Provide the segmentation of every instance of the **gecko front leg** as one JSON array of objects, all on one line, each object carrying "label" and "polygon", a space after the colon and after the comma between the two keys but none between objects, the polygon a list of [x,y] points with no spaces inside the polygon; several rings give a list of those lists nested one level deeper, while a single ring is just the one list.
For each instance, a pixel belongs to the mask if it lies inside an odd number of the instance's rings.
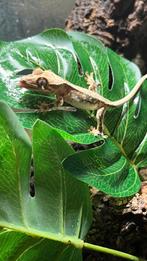
[{"label": "gecko front leg", "polygon": [[96,80],[95,82],[93,75],[93,73],[92,71],[89,75],[88,72],[86,72],[85,75],[85,79],[89,87],[87,88],[91,91],[97,92],[97,88],[100,87],[101,84],[99,83],[101,82],[97,83],[96,84]]},{"label": "gecko front leg", "polygon": [[41,112],[45,112],[50,111],[51,108],[58,108],[63,106],[64,102],[64,100],[62,96],[56,96],[56,99],[54,103],[50,104],[46,102],[43,102],[37,106],[39,110],[37,111]]},{"label": "gecko front leg", "polygon": [[31,113],[35,112],[40,113],[44,113],[52,111],[64,111],[75,112],[77,109],[73,107],[67,106],[63,106],[64,100],[62,96],[58,96],[58,98],[56,95],[56,101],[53,103],[41,102],[41,103],[37,105],[37,109],[17,109],[13,108],[13,110],[17,113],[24,113],[26,112]]}]

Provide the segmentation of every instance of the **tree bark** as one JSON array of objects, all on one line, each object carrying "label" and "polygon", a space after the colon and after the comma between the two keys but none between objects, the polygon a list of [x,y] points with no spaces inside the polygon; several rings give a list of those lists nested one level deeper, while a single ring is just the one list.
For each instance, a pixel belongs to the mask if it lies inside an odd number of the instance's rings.
[{"label": "tree bark", "polygon": [[147,54],[146,50],[147,42],[147,1],[139,0],[126,0],[128,1],[120,0],[76,0],[74,8],[66,21],[66,30],[74,30],[83,31],[92,35],[94,35],[101,39],[104,43],[106,45],[129,59],[135,59],[135,62],[140,66],[143,71],[145,71],[147,67]]}]

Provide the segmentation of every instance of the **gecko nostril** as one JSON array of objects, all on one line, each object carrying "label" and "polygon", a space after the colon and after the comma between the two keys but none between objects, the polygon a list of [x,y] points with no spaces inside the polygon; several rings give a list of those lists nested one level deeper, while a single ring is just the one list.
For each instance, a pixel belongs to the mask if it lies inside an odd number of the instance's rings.
[{"label": "gecko nostril", "polygon": [[47,89],[49,83],[47,79],[43,77],[39,77],[36,82],[38,87],[42,89]]}]

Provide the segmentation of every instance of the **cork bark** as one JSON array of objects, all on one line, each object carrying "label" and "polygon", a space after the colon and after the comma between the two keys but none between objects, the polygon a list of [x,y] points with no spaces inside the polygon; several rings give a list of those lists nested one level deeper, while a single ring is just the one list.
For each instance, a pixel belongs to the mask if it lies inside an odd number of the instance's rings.
[{"label": "cork bark", "polygon": [[147,1],[139,0],[126,0],[128,1],[120,0],[76,0],[74,8],[69,16],[66,21],[66,30],[73,30],[82,31],[96,36],[102,40],[104,44],[111,48],[117,52],[132,60],[134,59],[136,63],[140,65],[141,69],[146,70],[147,66],[147,54],[146,50],[147,42]]}]

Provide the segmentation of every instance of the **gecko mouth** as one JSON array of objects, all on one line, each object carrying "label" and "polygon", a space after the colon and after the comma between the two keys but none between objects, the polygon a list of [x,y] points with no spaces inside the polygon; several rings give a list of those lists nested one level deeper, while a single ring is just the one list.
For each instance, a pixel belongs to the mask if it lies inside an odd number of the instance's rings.
[{"label": "gecko mouth", "polygon": [[44,90],[44,86],[43,88],[39,88],[37,85],[28,83],[25,81],[22,80],[18,83],[19,87],[34,91],[42,92],[47,93],[49,93],[49,90],[45,89]]},{"label": "gecko mouth", "polygon": [[27,83],[24,81],[20,81],[18,85],[22,88],[33,89],[37,89],[36,85]]}]

